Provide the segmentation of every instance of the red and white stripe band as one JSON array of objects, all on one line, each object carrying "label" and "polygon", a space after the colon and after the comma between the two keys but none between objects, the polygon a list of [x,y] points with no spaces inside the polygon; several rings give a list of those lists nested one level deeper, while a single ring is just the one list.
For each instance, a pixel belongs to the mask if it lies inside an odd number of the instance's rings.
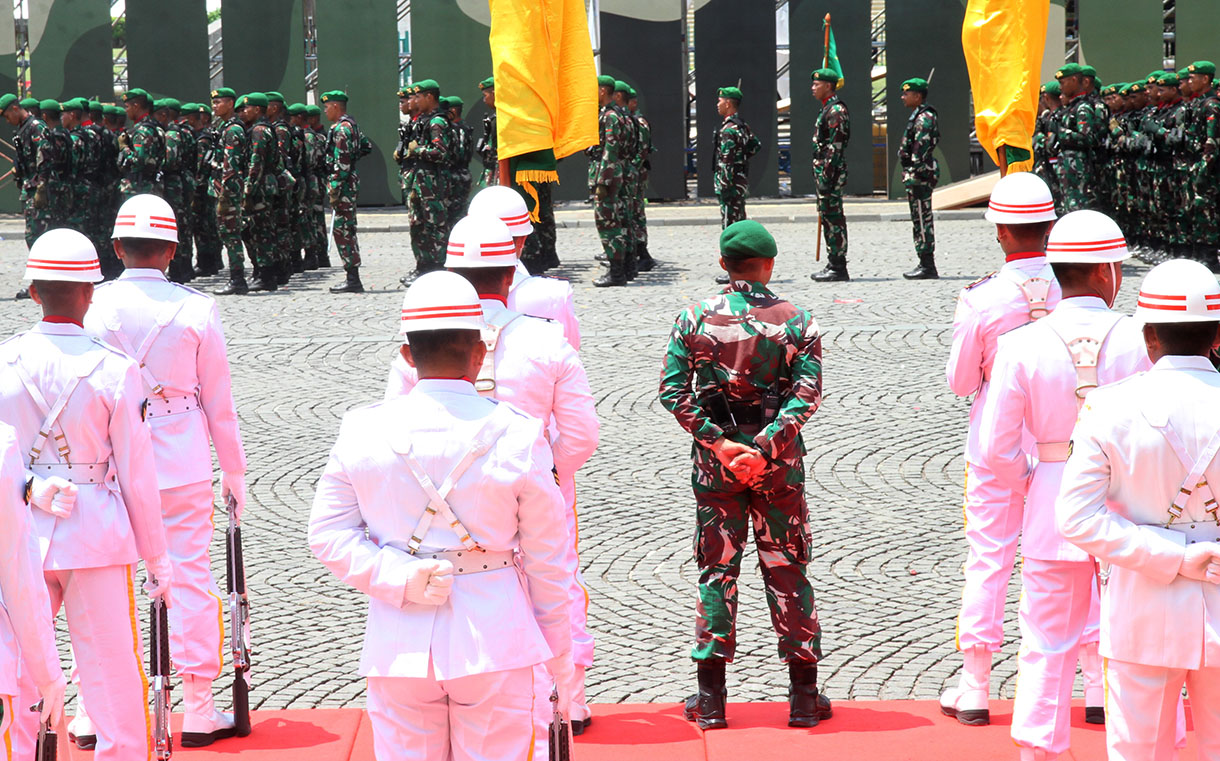
[{"label": "red and white stripe band", "polygon": [[1051,212],[1054,210],[1054,204],[1052,200],[1044,203],[1030,204],[1006,204],[993,201],[989,201],[989,209],[997,212],[1019,214],[1031,214]]},{"label": "red and white stripe band", "polygon": [[511,242],[506,243],[488,243],[476,244],[450,243],[447,248],[447,253],[458,257],[467,255],[467,248],[471,249],[470,254],[494,255],[515,256],[516,250],[515,245]]},{"label": "red and white stripe band", "polygon": [[27,261],[27,267],[31,269],[58,271],[87,271],[100,268],[99,259],[94,259],[89,261],[79,262],[66,262],[50,260],[38,260],[32,259]]},{"label": "red and white stripe band", "polygon": [[[1149,293],[1141,291],[1138,298],[1137,307],[1145,309],[1186,312],[1190,310],[1187,304],[1187,295],[1170,295]],[[1220,311],[1220,294],[1204,294],[1205,307],[1207,311]]]},{"label": "red and white stripe band", "polygon": [[480,304],[469,305],[422,307],[402,310],[402,320],[423,319],[435,319],[453,317],[459,317],[482,316],[482,309]]},{"label": "red and white stripe band", "polygon": [[[151,229],[161,229],[177,231],[176,219],[150,215],[148,219],[147,227]],[[136,215],[119,215],[116,220],[115,227],[138,227],[138,219]]]},{"label": "red and white stripe band", "polygon": [[522,224],[529,220],[529,213],[527,212],[519,215],[505,216],[501,217],[501,221],[510,226]]},{"label": "red and white stripe band", "polygon": [[1124,237],[1114,239],[1090,241],[1061,241],[1048,243],[1047,252],[1075,253],[1098,252],[1125,248],[1127,244]]}]

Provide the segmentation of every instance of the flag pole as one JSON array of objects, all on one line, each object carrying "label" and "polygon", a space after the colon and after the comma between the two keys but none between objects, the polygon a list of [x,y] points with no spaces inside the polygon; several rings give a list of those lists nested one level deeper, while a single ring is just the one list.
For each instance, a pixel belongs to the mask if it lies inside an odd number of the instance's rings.
[{"label": "flag pole", "polygon": [[824,18],[824,45],[823,68],[828,67],[828,52],[831,16],[828,12]]}]

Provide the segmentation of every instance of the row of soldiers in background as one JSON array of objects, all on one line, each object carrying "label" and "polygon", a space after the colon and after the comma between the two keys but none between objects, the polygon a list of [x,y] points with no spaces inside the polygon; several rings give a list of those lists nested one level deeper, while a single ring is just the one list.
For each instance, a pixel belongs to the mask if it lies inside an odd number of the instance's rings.
[{"label": "row of soldiers in background", "polygon": [[588,180],[590,192],[593,198],[596,224],[604,251],[597,258],[607,266],[607,272],[592,282],[595,287],[624,286],[641,272],[651,271],[656,264],[647,248],[647,225],[644,194],[650,168],[650,155],[653,149],[650,123],[639,111],[638,94],[631,86],[610,76],[598,76],[599,111],[599,144],[585,150],[589,159]]},{"label": "row of soldiers in background", "polygon": [[1220,99],[1214,83],[1215,64],[1199,60],[1177,72],[1156,70],[1140,81],[1101,86],[1093,67],[1068,64],[1056,72],[1056,80],[1043,84],[1034,137],[1035,171],[1051,186],[1059,213],[1088,208],[1112,214],[1126,231],[1138,256],[1153,263],[1169,258],[1192,258],[1220,271],[1216,250],[1220,244],[1220,215],[1216,212],[1220,194]]}]

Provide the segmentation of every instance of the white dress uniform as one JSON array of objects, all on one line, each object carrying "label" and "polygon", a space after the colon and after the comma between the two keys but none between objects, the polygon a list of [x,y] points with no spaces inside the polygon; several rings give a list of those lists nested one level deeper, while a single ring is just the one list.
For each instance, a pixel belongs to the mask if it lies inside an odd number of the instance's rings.
[{"label": "white dress uniform", "polygon": [[579,351],[581,340],[579,324],[575,312],[573,289],[567,281],[556,278],[530,275],[527,269],[518,261],[517,268],[508,297],[507,306],[510,310],[527,315],[553,320],[562,326],[564,336],[574,349]]},{"label": "white dress uniform", "polygon": [[[563,501],[554,479],[551,451],[543,435],[543,424],[508,405],[480,397],[468,380],[424,379],[405,396],[347,413],[316,493],[308,531],[311,549],[340,579],[371,596],[360,673],[368,678],[369,710],[377,759],[524,759],[537,742],[534,716],[534,665],[570,657],[568,540],[563,530]],[[412,576],[428,559],[452,561],[454,575],[449,598],[438,605],[411,602]],[[453,273],[438,272],[419,277],[406,296],[446,287],[445,277],[459,280],[468,292],[472,315],[480,314],[472,287]]]},{"label": "white dress uniform", "polygon": [[24,452],[19,446],[13,428],[0,423],[0,712],[0,755],[8,761],[32,758],[35,750],[29,739],[20,743],[12,721],[19,708],[26,714],[29,707],[16,702],[19,664],[29,673],[29,678],[41,689],[63,678],[57,651],[46,582],[43,576],[37,538],[30,528],[30,508],[23,498],[27,480],[21,457]]},{"label": "white dress uniform", "polygon": [[[981,422],[983,459],[1001,485],[1026,496],[1021,538],[1023,591],[1019,612],[1022,641],[1019,657],[1019,680],[1013,712],[1012,736],[1023,751],[1040,752],[1052,759],[1070,747],[1070,702],[1078,651],[1094,599],[1095,576],[1092,559],[1060,536],[1054,518],[1054,507],[1079,401],[1092,387],[1121,380],[1147,368],[1150,364],[1139,328],[1131,318],[1113,312],[1099,296],[1065,297],[1048,317],[1006,334],[1000,339]],[[1067,215],[1054,228],[1047,252],[1051,261],[1117,263],[1128,255],[1118,227],[1102,214],[1085,211]],[[1032,458],[1026,442],[1027,431],[1036,444]],[[1092,250],[1077,238],[1100,241]]]},{"label": "white dress uniform", "polygon": [[[1103,578],[1101,653],[1107,658],[1107,739],[1111,761],[1158,761],[1175,758],[1174,713],[1184,683],[1190,696],[1200,759],[1220,759],[1220,586],[1178,575],[1188,544],[1220,541],[1220,526],[1212,483],[1220,485],[1220,433],[1220,376],[1206,358],[1198,356],[1163,356],[1150,371],[1090,394],[1074,432],[1056,510],[1060,530],[1069,541],[1101,562]],[[1177,260],[1161,264],[1146,276],[1137,309],[1137,320],[1183,322],[1181,305],[1187,302],[1196,319],[1213,323],[1220,315],[1220,286],[1202,264]]]}]

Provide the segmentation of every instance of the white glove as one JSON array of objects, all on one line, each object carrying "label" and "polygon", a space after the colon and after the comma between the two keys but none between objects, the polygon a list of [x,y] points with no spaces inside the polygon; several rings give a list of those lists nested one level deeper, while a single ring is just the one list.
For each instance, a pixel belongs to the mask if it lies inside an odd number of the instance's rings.
[{"label": "white glove", "polygon": [[222,499],[227,505],[229,496],[232,495],[236,501],[235,517],[239,523],[246,503],[246,486],[244,474],[222,472],[221,479]]},{"label": "white glove", "polygon": [[410,563],[407,570],[407,580],[404,592],[404,602],[416,604],[438,606],[447,601],[452,590],[453,578],[453,564],[447,560],[421,559]]},{"label": "white glove", "polygon": [[1214,542],[1200,542],[1187,546],[1179,572],[1181,576],[1194,580],[1220,584],[1220,543]]},{"label": "white glove", "polygon": [[171,603],[168,593],[173,582],[173,574],[172,565],[168,554],[145,560],[145,566],[149,577],[143,586],[145,592],[152,598],[162,597],[167,606]]},{"label": "white glove", "polygon": [[31,492],[31,504],[57,518],[66,519],[72,514],[78,491],[78,487],[65,479],[55,476],[44,478],[35,477]]},{"label": "white glove", "polygon": [[64,715],[66,683],[65,677],[61,671],[53,682],[39,687],[39,693],[42,699],[42,709],[40,715],[40,721],[45,724],[49,721],[52,726],[58,726],[63,719]]},{"label": "white glove", "polygon": [[564,717],[570,721],[570,708],[573,695],[573,683],[575,675],[575,667],[571,650],[561,655],[553,657],[544,664],[554,680],[558,699],[558,708]]}]

